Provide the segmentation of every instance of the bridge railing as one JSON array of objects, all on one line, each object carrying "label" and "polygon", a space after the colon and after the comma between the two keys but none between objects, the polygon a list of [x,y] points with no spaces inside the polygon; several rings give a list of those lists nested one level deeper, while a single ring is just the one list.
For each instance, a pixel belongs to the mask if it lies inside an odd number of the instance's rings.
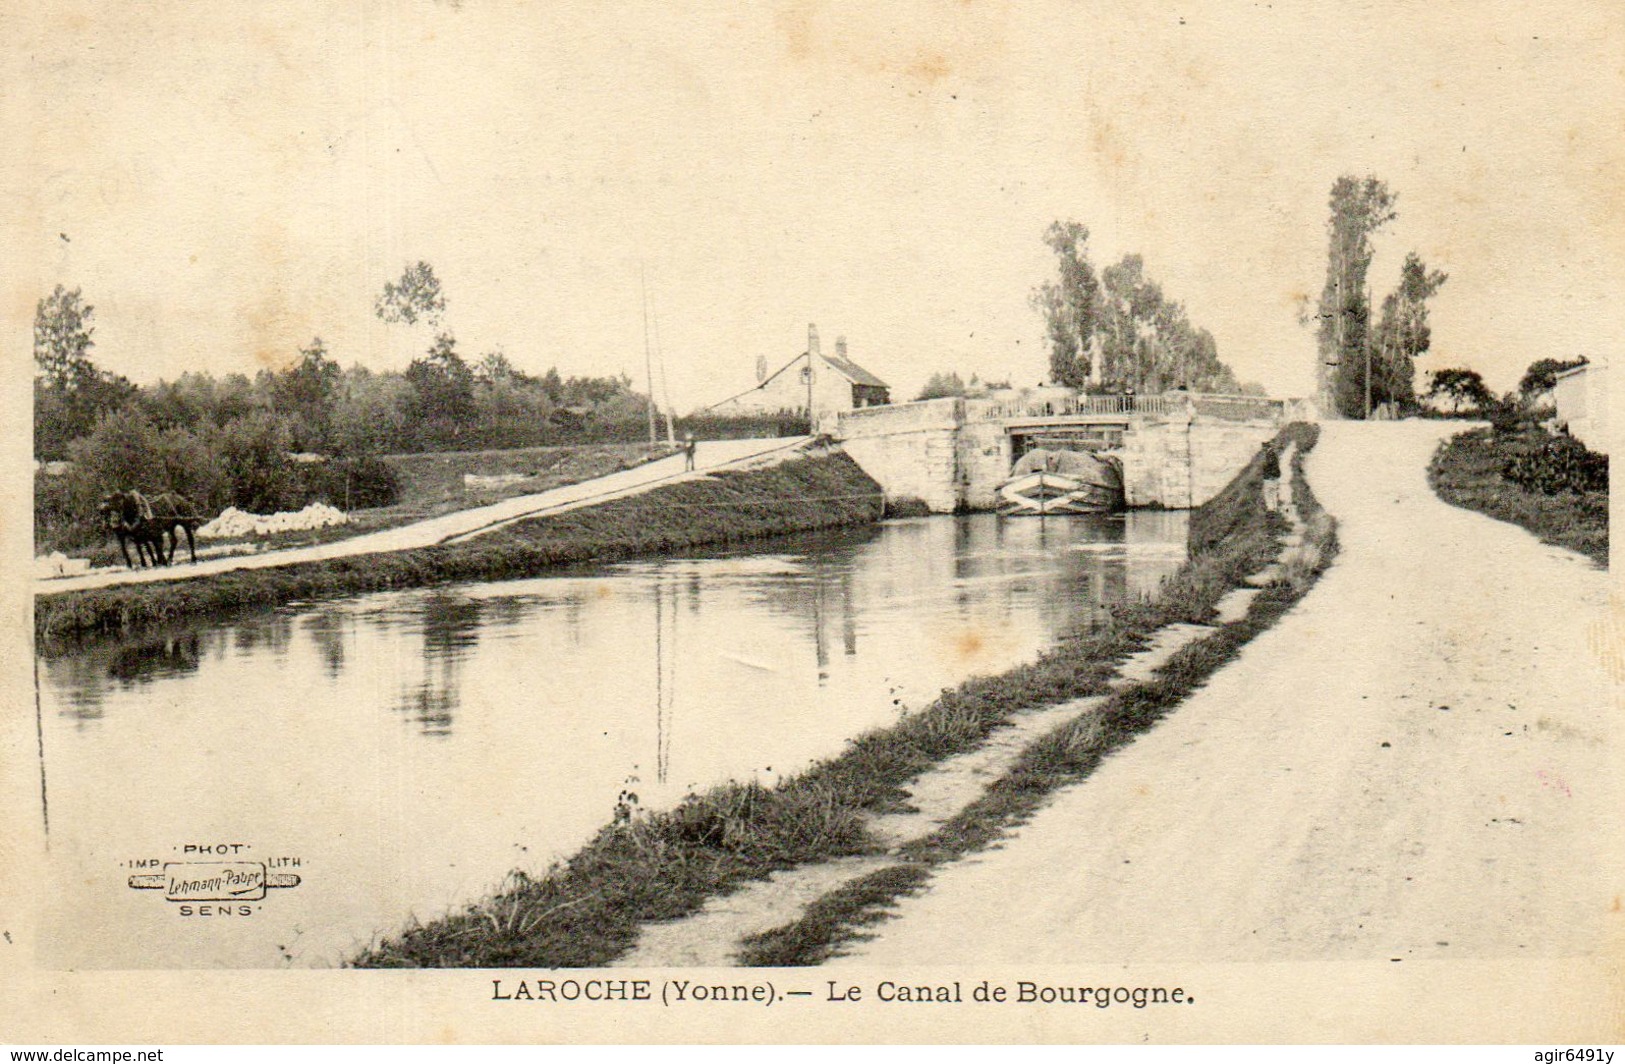
[{"label": "bridge railing", "polygon": [[1285,401],[1263,397],[1214,394],[1193,394],[1196,414],[1230,420],[1254,420],[1267,419],[1282,420],[1285,410]]},{"label": "bridge railing", "polygon": [[993,420],[1094,415],[1135,415],[1168,416],[1183,413],[1188,409],[1195,414],[1232,420],[1280,419],[1284,410],[1284,401],[1262,397],[1193,393],[1165,393],[1153,395],[1087,395],[1023,399],[998,402],[970,404],[969,415],[980,419]]},{"label": "bridge railing", "polygon": [[975,414],[984,419],[997,419],[1093,415],[1136,414],[1167,415],[1183,410],[1186,397],[1182,395],[1082,395],[1068,397],[1016,400],[979,404]]}]

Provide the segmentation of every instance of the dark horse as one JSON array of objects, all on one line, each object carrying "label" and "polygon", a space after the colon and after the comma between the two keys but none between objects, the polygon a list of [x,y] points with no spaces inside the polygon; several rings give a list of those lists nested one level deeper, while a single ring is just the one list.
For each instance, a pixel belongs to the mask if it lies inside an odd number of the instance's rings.
[{"label": "dark horse", "polygon": [[[118,491],[105,496],[97,509],[105,528],[113,532],[118,540],[122,555],[128,568],[159,564],[163,546],[161,533],[151,533],[146,522],[146,515],[149,511],[146,501],[137,491]],[[128,550],[128,544],[133,541],[136,548],[136,560],[132,563]]]},{"label": "dark horse", "polygon": [[172,562],[179,545],[179,532],[184,531],[187,539],[191,563],[196,563],[195,532],[204,522],[195,505],[184,496],[171,492],[165,492],[149,498],[150,513],[147,519],[149,527],[158,531],[160,542],[166,533],[170,541],[165,565]]},{"label": "dark horse", "polygon": [[[109,494],[98,507],[105,524],[117,537],[127,566],[134,569],[138,565],[131,562],[126,545],[128,541],[134,541],[137,551],[137,560],[139,564],[169,565],[178,549],[180,530],[185,530],[192,562],[196,562],[194,531],[203,523],[192,503],[184,497],[172,492],[165,492],[148,499],[135,490]],[[169,541],[166,549],[165,536]]]}]

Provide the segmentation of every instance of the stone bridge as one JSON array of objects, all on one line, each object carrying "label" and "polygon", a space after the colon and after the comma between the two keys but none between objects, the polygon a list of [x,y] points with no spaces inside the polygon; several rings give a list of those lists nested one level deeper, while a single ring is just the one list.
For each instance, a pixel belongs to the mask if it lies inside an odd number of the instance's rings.
[{"label": "stone bridge", "polygon": [[948,398],[858,409],[822,419],[820,424],[891,497],[917,497],[935,512],[994,509],[998,485],[1008,478],[1013,462],[1033,446],[1062,445],[1108,451],[1122,460],[1127,504],[1131,507],[1191,508],[1202,504],[1222,489],[1289,417],[1303,416],[1295,401],[1233,396],[1177,393],[1151,396],[1078,396],[1069,394],[1011,400]]}]

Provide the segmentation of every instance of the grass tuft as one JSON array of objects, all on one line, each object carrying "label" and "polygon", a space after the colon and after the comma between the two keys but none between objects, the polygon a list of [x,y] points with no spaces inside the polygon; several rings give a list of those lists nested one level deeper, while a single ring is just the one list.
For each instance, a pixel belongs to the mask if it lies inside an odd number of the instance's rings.
[{"label": "grass tuft", "polygon": [[877,870],[831,892],[809,906],[803,918],[796,923],[748,937],[743,941],[739,961],[742,966],[777,967],[815,964],[833,956],[835,941],[857,936],[856,931],[886,918],[886,908],[898,899],[921,890],[929,877],[929,867],[905,863]]}]

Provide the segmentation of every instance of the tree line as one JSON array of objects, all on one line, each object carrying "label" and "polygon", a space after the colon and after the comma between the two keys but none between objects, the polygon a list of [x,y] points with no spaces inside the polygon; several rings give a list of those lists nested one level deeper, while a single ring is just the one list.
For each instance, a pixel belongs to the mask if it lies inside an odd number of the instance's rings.
[{"label": "tree line", "polygon": [[507,447],[637,438],[644,426],[646,400],[625,376],[563,377],[554,368],[539,376],[520,371],[499,346],[470,363],[460,353],[455,336],[442,322],[446,302],[430,265],[419,262],[386,286],[375,310],[383,321],[430,328],[426,350],[402,372],[374,371],[359,365],[342,368],[319,336],[298,349],[287,368],[216,377],[206,372],[188,371],[175,380],[140,386],[94,365],[94,309],[77,289],[58,288],[39,302],[35,317],[34,448],[38,460],[70,459],[73,442],[90,436],[105,417],[120,411],[146,418],[156,428],[207,434],[246,419],[274,423],[290,450],[350,456],[396,452]]},{"label": "tree line", "polygon": [[34,452],[38,461],[70,461],[68,474],[36,480],[36,530],[52,541],[88,538],[97,498],[112,490],[174,491],[187,496],[208,516],[228,506],[261,513],[297,509],[316,499],[349,509],[391,504],[399,486],[380,456],[387,453],[630,441],[646,434],[646,400],[625,376],[562,377],[555,368],[536,376],[519,370],[499,347],[470,365],[444,322],[446,301],[432,267],[420,261],[384,287],[374,311],[386,323],[428,331],[426,350],[402,372],[375,372],[358,364],[342,369],[320,337],[299,348],[287,367],[255,374],[186,372],[174,380],[140,386],[95,364],[95,309],[79,290],[59,285],[37,303],[34,327]]},{"label": "tree line", "polygon": [[1089,228],[1076,221],[1056,221],[1047,228],[1043,239],[1056,256],[1058,276],[1037,286],[1029,301],[1043,317],[1049,349],[1049,381],[1092,393],[1127,392],[1156,393],[1179,388],[1202,392],[1263,394],[1258,385],[1241,386],[1231,369],[1219,359],[1216,341],[1208,330],[1193,325],[1182,302],[1169,298],[1146,270],[1142,256],[1130,253],[1097,272],[1088,254]]}]

